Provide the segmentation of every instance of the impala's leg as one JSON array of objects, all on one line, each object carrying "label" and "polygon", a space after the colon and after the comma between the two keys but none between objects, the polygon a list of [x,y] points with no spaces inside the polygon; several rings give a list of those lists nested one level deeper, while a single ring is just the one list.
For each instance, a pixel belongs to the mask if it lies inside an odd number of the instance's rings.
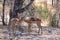
[{"label": "impala's leg", "polygon": [[28,23],[28,33],[32,32],[31,31],[31,23]]},{"label": "impala's leg", "polygon": [[39,28],[40,26],[40,32],[42,35],[42,30],[41,21],[39,22],[40,24]]},{"label": "impala's leg", "polygon": [[42,35],[42,31],[41,20],[40,23],[40,30],[41,28],[40,32]]},{"label": "impala's leg", "polygon": [[40,24],[41,23],[37,22],[37,25],[39,29],[38,31],[38,35],[40,32]]},{"label": "impala's leg", "polygon": [[39,30],[38,29],[38,34],[41,33],[42,35],[42,31],[41,22],[38,21],[37,23]]},{"label": "impala's leg", "polygon": [[14,36],[13,32],[14,30],[12,23],[11,22],[10,31],[10,40],[12,40]]},{"label": "impala's leg", "polygon": [[12,23],[11,21],[12,29],[12,35],[14,38],[15,34],[15,31],[16,27],[15,22],[14,20]]},{"label": "impala's leg", "polygon": [[11,31],[12,35],[14,31],[14,27],[12,26]]}]

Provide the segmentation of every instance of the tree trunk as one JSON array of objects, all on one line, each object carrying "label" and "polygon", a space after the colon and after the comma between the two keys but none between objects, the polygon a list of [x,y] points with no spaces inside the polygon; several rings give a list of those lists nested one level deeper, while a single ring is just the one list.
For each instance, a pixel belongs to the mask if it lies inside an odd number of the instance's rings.
[{"label": "tree trunk", "polygon": [[4,21],[4,16],[5,4],[5,0],[3,2],[3,12],[2,21],[3,25],[6,25]]}]

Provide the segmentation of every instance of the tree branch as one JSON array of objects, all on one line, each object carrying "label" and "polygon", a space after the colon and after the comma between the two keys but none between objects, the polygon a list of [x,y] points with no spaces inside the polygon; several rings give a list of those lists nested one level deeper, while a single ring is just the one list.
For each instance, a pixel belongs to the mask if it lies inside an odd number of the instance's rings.
[{"label": "tree branch", "polygon": [[32,4],[34,0],[30,0],[30,3],[28,5],[21,9],[17,10],[20,14],[21,13],[25,11],[26,11],[26,8],[28,10],[30,5]]}]

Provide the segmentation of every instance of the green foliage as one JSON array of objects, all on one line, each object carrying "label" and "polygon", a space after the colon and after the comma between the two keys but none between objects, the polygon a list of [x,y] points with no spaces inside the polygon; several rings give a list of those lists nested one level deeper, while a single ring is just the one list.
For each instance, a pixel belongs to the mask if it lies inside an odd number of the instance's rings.
[{"label": "green foliage", "polygon": [[40,6],[41,7],[37,7],[36,10],[41,16],[43,19],[47,19],[48,15],[49,17],[49,12],[48,8]]},{"label": "green foliage", "polygon": [[55,13],[53,17],[52,16],[51,25],[54,27],[56,27],[58,22],[58,17]]}]

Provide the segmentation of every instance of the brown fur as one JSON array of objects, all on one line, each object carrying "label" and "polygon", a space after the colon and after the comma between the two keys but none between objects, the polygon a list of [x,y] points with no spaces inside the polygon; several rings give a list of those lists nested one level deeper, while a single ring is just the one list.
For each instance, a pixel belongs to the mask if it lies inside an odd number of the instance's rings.
[{"label": "brown fur", "polygon": [[[35,21],[37,24],[39,29],[38,31],[38,35],[40,33],[42,34],[42,31],[41,31],[42,30],[42,27],[41,27],[41,19],[40,18],[31,18],[29,17],[28,19],[25,19],[23,21],[27,22],[29,26],[28,26],[28,32],[30,32],[31,31],[31,23],[33,23]],[[20,21],[18,18],[13,18],[11,19],[11,27],[12,27],[12,31],[14,32],[14,29],[15,29],[16,25],[18,25]],[[41,30],[40,30],[41,29]]]},{"label": "brown fur", "polygon": [[12,18],[11,21],[11,27],[13,33],[15,29],[17,27],[18,27],[20,20],[17,18]]},{"label": "brown fur", "polygon": [[[28,31],[29,33],[31,30],[31,23],[33,23],[35,21],[37,23],[39,30],[38,29],[38,34],[41,33],[42,35],[42,30],[41,23],[41,19],[39,18],[30,18],[30,17],[24,20],[24,21],[28,23],[29,24]],[[40,29],[41,29],[41,30],[40,31]]]}]

